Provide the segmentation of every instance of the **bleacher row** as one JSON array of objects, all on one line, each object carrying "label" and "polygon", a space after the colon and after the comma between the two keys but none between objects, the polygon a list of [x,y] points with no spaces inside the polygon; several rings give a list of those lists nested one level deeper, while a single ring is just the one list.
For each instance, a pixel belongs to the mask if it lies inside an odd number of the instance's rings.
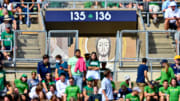
[{"label": "bleacher row", "polygon": [[[163,68],[161,71],[161,77],[157,80],[161,80],[160,86],[158,82],[150,82],[145,75],[144,71],[147,72],[146,62],[144,59],[141,64],[138,68],[138,72],[140,72],[140,77],[145,77],[142,79],[147,79],[147,85],[143,80],[139,82],[135,82],[138,84],[131,85],[132,82],[130,78],[136,79],[136,77],[131,77],[127,74],[121,83],[115,82],[112,78],[110,71],[103,66],[103,61],[101,67],[99,61],[92,56],[96,53],[92,53],[90,60],[86,60],[87,73],[91,71],[94,76],[86,78],[83,83],[83,88],[79,86],[82,82],[82,75],[76,75],[72,67],[76,65],[77,63],[76,57],[71,57],[68,61],[61,64],[62,60],[57,62],[56,60],[56,66],[55,71],[52,72],[48,69],[51,67],[48,60],[48,56],[44,56],[42,60],[38,64],[38,70],[26,73],[22,73],[20,68],[20,73],[15,71],[16,77],[10,72],[6,74],[2,67],[0,70],[0,94],[1,98],[0,101],[52,101],[109,101],[117,100],[124,101],[144,101],[142,100],[151,101],[179,101],[180,90],[178,85],[180,80],[179,72],[179,61],[180,57],[178,56],[175,57],[175,66],[169,66],[167,60],[163,60],[160,64]],[[77,1],[77,3],[64,1],[52,1],[50,0],[46,1],[36,0],[38,1],[30,0],[22,0],[21,2],[17,0],[5,0],[1,5],[0,11],[1,47],[2,47],[1,54],[1,60],[2,66],[4,60],[12,61],[16,61],[16,56],[14,59],[14,50],[18,49],[18,42],[14,48],[14,37],[18,38],[18,35],[16,36],[13,34],[18,34],[23,38],[28,32],[29,36],[22,41],[21,39],[21,44],[25,43],[28,39],[32,39],[31,42],[35,41],[35,45],[37,40],[45,41],[40,36],[31,34],[37,25],[33,25],[40,22],[37,17],[34,22],[33,16],[42,13],[44,9],[53,8],[72,8],[76,9],[81,8],[96,8],[94,9],[103,8],[113,8],[111,9],[124,8],[126,9],[131,8],[136,8],[144,11],[142,14],[146,14],[148,15],[147,19],[145,17],[144,21],[147,20],[147,25],[150,26],[151,20],[149,20],[149,14],[152,15],[152,23],[155,25],[159,23],[161,19],[158,19],[159,14],[165,12],[163,6],[161,11],[161,2],[152,2],[150,1],[146,2],[126,1],[107,1],[87,1]],[[100,67],[106,78],[101,77],[101,84],[97,85],[98,74]],[[38,46],[37,58],[38,62],[43,53]],[[58,55],[55,60],[62,59]],[[165,3],[170,4],[170,1],[162,1]],[[22,61],[27,56],[21,56]],[[17,33],[13,33],[13,31],[16,32],[16,30],[21,30]],[[176,30],[174,24],[171,28]],[[24,52],[21,51],[16,51],[20,54]],[[71,78],[69,71],[73,73]],[[17,61],[21,64],[21,59]],[[77,73],[81,74],[83,71],[79,73],[80,69]],[[169,9],[167,5],[165,9]],[[28,29],[27,33],[24,29]],[[31,61],[31,59],[27,59],[27,61]],[[72,66],[70,70],[68,66]],[[167,34],[167,39],[170,36]],[[37,38],[36,41],[32,38]],[[175,40],[177,45],[177,38]],[[23,48],[28,50],[27,47]],[[175,4],[170,6],[176,6]],[[94,64],[92,66],[92,60]],[[69,79],[67,75],[70,75]],[[176,79],[172,79],[172,78],[176,77]],[[12,82],[10,84],[8,80]],[[76,85],[73,85],[75,81]],[[24,32],[26,34],[21,34]],[[16,68],[16,63],[14,65]],[[144,98],[141,96],[144,95]]]}]

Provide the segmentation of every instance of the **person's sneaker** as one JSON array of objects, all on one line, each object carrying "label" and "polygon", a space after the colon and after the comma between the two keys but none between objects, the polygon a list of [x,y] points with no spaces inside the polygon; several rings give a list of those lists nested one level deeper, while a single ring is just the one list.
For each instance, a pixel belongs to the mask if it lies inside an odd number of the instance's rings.
[{"label": "person's sneaker", "polygon": [[169,35],[166,35],[167,40],[169,37]]},{"label": "person's sneaker", "polygon": [[157,23],[157,19],[153,19],[153,23],[156,24]]},{"label": "person's sneaker", "polygon": [[9,60],[7,61],[12,61],[12,58],[10,57],[6,58]]},{"label": "person's sneaker", "polygon": [[19,22],[22,26],[23,23],[21,19]]}]

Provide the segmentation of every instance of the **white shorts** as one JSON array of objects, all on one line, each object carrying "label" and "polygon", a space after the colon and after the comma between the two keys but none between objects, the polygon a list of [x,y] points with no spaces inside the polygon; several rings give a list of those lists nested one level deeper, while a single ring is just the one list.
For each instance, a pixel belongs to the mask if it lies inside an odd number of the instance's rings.
[{"label": "white shorts", "polygon": [[160,9],[161,8],[157,5],[149,5],[149,10],[152,10],[152,12],[158,12]]},{"label": "white shorts", "polygon": [[89,78],[90,77],[96,80],[99,80],[100,78],[100,72],[99,71],[89,70],[87,72],[86,78]]}]

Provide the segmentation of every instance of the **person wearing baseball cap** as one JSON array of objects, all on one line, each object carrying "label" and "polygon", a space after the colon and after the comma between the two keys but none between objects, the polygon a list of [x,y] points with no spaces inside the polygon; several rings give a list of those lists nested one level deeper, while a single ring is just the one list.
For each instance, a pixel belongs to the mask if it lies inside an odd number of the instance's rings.
[{"label": "person wearing baseball cap", "polygon": [[[177,5],[175,1],[171,1],[173,2],[170,2],[169,7],[171,7],[166,10],[164,15],[165,19],[165,24],[164,22],[165,26],[165,30],[166,30],[170,29],[168,28],[180,30],[180,26],[179,22],[180,18],[180,12],[178,8],[177,10]],[[169,38],[168,32],[165,34],[167,34],[167,38]]]},{"label": "person wearing baseball cap", "polygon": [[176,63],[172,64],[171,65],[172,70],[173,69],[175,75],[177,76],[178,73],[180,73],[180,56],[178,55],[177,54],[174,58],[174,62]]},{"label": "person wearing baseball cap", "polygon": [[159,81],[160,79],[160,85],[163,85],[163,81],[166,80],[167,80],[169,83],[171,79],[175,77],[173,69],[169,66],[168,62],[169,61],[165,59],[160,62],[160,63],[162,67],[161,72],[160,78],[159,76],[155,81]]},{"label": "person wearing baseball cap", "polygon": [[152,82],[151,80],[150,85],[146,86],[144,90],[144,94],[146,99],[146,101],[158,101],[158,99],[157,92],[158,92],[153,81]]},{"label": "person wearing baseball cap", "polygon": [[120,88],[123,84],[124,85],[128,88],[132,88],[133,87],[133,83],[131,82],[130,77],[129,75],[125,75],[124,79],[126,80],[120,83]]},{"label": "person wearing baseball cap", "polygon": [[134,92],[127,94],[125,98],[126,98],[126,101],[128,100],[129,101],[140,101],[140,99],[138,95],[141,91],[139,87],[135,87],[134,86],[133,91]]},{"label": "person wearing baseball cap", "polygon": [[94,82],[93,78],[89,77],[87,80],[87,86],[85,86],[83,90],[83,94],[85,98],[85,101],[89,101],[90,94],[91,96],[94,92],[93,85],[93,80]]},{"label": "person wearing baseball cap", "polygon": [[27,94],[28,90],[27,77],[27,75],[26,74],[22,74],[20,79],[15,79],[14,83],[16,88],[18,88],[20,94]]}]

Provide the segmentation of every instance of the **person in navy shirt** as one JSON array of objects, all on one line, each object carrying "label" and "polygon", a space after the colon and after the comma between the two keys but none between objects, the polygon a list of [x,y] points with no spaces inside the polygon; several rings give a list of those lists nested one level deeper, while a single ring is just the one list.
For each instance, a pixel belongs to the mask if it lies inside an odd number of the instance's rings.
[{"label": "person in navy shirt", "polygon": [[147,75],[148,69],[147,65],[146,67],[147,59],[145,58],[142,59],[142,64],[139,65],[137,73],[137,78],[136,82],[139,87],[141,90],[140,97],[140,101],[143,101],[143,96],[144,98],[143,94],[144,92],[143,93],[144,90],[145,84],[146,86],[145,81],[145,77],[147,81],[148,84],[149,82],[149,80]]},{"label": "person in navy shirt", "polygon": [[45,77],[47,73],[51,73],[51,70],[49,60],[49,56],[48,55],[44,55],[43,57],[43,61],[38,62],[37,73],[38,73],[38,77],[39,81],[43,81],[41,80],[45,79]]},{"label": "person in navy shirt", "polygon": [[171,65],[171,67],[173,70],[175,75],[177,76],[178,73],[180,73],[180,56],[178,55],[177,54],[174,58],[175,63]]}]

